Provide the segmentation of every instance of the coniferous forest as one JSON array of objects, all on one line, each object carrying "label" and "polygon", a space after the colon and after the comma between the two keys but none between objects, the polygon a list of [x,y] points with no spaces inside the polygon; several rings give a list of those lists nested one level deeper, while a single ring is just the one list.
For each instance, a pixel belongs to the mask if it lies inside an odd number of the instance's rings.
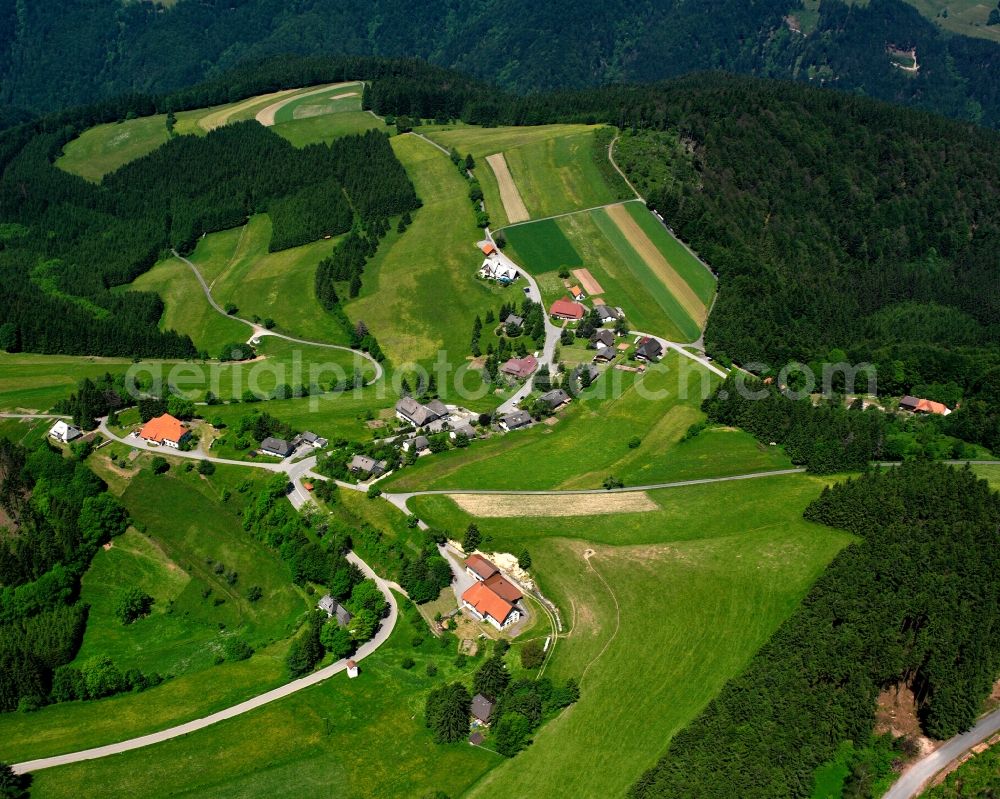
[{"label": "coniferous forest", "polygon": [[811,796],[815,768],[832,758],[840,741],[865,742],[873,734],[875,699],[880,690],[904,683],[913,689],[923,730],[935,738],[946,738],[972,726],[1000,668],[1000,496],[968,470],[913,461],[897,468],[875,471],[828,489],[805,510],[806,519],[850,531],[859,539],[835,559],[801,604],[739,676],[731,680],[695,721],[674,737],[664,758],[632,787],[633,798],[767,799]]},{"label": "coniferous forest", "polygon": [[415,208],[418,202],[411,182],[389,147],[387,137],[377,132],[341,139],[332,146],[315,145],[299,150],[254,121],[225,126],[203,137],[183,136],[108,175],[98,186],[57,169],[51,162],[74,128],[35,133],[17,152],[12,146],[0,184],[0,217],[7,223],[0,253],[5,280],[0,288],[0,329],[5,350],[78,354],[189,357],[197,353],[188,337],[156,329],[163,307],[159,297],[147,293],[110,291],[137,278],[170,248],[188,253],[204,233],[240,226],[254,213],[273,210],[274,235],[270,247],[278,249],[349,230],[356,215],[364,225]]}]

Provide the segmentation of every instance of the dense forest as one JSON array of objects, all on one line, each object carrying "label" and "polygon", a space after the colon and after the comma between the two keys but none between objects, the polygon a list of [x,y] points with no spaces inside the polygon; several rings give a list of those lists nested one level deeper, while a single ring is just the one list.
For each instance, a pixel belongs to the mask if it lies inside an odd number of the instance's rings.
[{"label": "dense forest", "polygon": [[[944,33],[902,0],[874,0],[867,4],[822,0],[818,14],[801,15],[802,0],[720,0],[710,3],[662,0],[529,3],[524,0],[469,0],[415,4],[401,0],[375,0],[364,5],[343,0],[181,0],[175,4],[94,0],[85,4],[64,0],[40,4],[0,0],[0,103],[43,112],[131,92],[160,93],[213,78],[243,62],[277,54],[340,54],[420,57],[520,92],[631,81],[646,82],[709,69],[799,80],[931,109],[960,118],[996,126],[1000,121],[1000,47],[992,42]],[[919,70],[908,73],[895,65],[887,47],[916,48]],[[3,115],[16,121],[16,108]]]},{"label": "dense forest", "polygon": [[149,293],[112,291],[147,270],[169,247],[188,253],[204,233],[243,225],[250,214],[274,210],[272,250],[348,231],[355,219],[369,226],[419,205],[412,185],[384,135],[374,132],[298,149],[253,121],[218,128],[204,137],[182,136],[110,174],[97,186],[54,167],[51,160],[77,129],[72,124],[53,130],[13,131],[3,139],[0,195],[0,264],[6,277],[0,288],[0,342],[6,350],[128,356],[190,357],[197,353],[188,337],[156,329],[164,307],[158,296]]},{"label": "dense forest", "polygon": [[31,452],[0,438],[0,650],[0,711],[32,708],[47,701],[104,695],[131,687],[142,687],[148,679],[141,674],[123,675],[109,662],[94,663],[86,673],[65,666],[76,657],[86,625],[87,607],[78,601],[79,581],[99,546],[125,531],[128,523],[127,513],[105,489],[105,484],[80,461],[67,460],[43,441]]},{"label": "dense forest", "polygon": [[752,660],[687,728],[675,735],[664,758],[632,787],[634,799],[659,797],[741,799],[811,796],[815,768],[833,757],[841,741],[868,741],[873,731],[876,695],[883,689],[903,684],[913,689],[920,721],[927,734],[943,739],[972,726],[1000,669],[1000,496],[968,470],[922,462],[874,472],[827,489],[806,509],[806,519],[851,531],[859,539],[836,558],[796,611]]}]

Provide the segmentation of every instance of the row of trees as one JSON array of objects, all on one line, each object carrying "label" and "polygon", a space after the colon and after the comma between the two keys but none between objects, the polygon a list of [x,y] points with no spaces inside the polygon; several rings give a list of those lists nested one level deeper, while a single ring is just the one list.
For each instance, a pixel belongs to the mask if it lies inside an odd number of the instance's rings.
[{"label": "row of trees", "polygon": [[923,731],[934,738],[946,738],[972,726],[1000,668],[1000,645],[994,631],[1000,620],[1000,550],[996,547],[1000,518],[1000,497],[970,471],[923,461],[867,474],[825,490],[804,512],[809,520],[847,530],[859,538],[835,559],[796,611],[757,654],[742,674],[730,681],[699,717],[674,737],[664,758],[632,787],[631,796],[641,799],[656,797],[808,797],[812,792],[814,770],[834,755],[841,741],[869,741],[874,725],[875,699],[882,688],[904,684],[913,690]]}]

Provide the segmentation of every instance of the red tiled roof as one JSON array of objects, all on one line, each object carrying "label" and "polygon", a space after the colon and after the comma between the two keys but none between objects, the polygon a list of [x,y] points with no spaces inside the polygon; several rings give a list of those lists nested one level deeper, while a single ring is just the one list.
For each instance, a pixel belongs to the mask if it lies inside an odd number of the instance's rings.
[{"label": "red tiled roof", "polygon": [[480,615],[489,616],[502,625],[513,610],[512,604],[503,599],[484,583],[478,581],[462,595],[463,601],[474,607]]},{"label": "red tiled roof", "polygon": [[484,254],[489,255],[497,250],[491,242],[487,242],[482,245],[481,249]]},{"label": "red tiled roof", "polygon": [[916,411],[945,415],[951,412],[944,404],[938,402],[925,399],[919,399],[916,407]]},{"label": "red tiled roof", "polygon": [[174,417],[168,414],[164,414],[150,420],[141,428],[140,433],[141,438],[159,443],[165,440],[178,444],[183,436],[188,432],[187,427]]},{"label": "red tiled roof", "polygon": [[485,580],[486,579],[498,573],[497,567],[490,561],[478,554],[472,554],[466,561],[466,566],[471,569],[477,574]]},{"label": "red tiled roof", "polygon": [[567,317],[574,319],[579,319],[583,318],[585,312],[582,306],[569,300],[564,298],[555,301],[550,308],[550,315]]},{"label": "red tiled roof", "polygon": [[512,604],[518,602],[523,596],[522,592],[511,582],[498,572],[492,576],[485,580],[485,585],[489,588],[502,599]]}]

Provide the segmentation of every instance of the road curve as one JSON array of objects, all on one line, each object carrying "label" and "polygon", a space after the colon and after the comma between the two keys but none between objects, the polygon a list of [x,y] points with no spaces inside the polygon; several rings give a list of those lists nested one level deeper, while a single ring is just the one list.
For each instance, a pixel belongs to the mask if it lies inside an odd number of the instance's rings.
[{"label": "road curve", "polygon": [[936,774],[978,745],[1000,731],[1000,709],[996,709],[979,720],[971,730],[955,736],[944,743],[938,749],[910,765],[884,795],[882,799],[911,799],[920,795],[927,784]]},{"label": "road curve", "polygon": [[[246,713],[324,681],[346,669],[347,659],[342,659],[313,673],[216,713],[157,732],[108,745],[66,754],[22,762],[13,766],[14,772],[21,774],[122,753],[170,740],[205,728],[220,722]],[[376,650],[388,639],[398,618],[398,607],[395,599],[385,582],[363,561],[352,552],[345,556],[369,578],[375,580],[389,603],[390,611],[374,637],[359,648],[352,658],[356,662],[361,661]]]},{"label": "road curve", "polygon": [[372,364],[375,370],[375,376],[364,385],[370,385],[381,379],[384,373],[382,365],[368,353],[345,346],[298,338],[275,332],[244,318],[226,312],[215,300],[208,285],[195,264],[187,258],[181,255],[175,250],[171,250],[174,257],[188,265],[198,280],[208,301],[213,309],[222,315],[248,325],[253,331],[253,337],[272,336],[296,343],[348,352],[367,360]]}]

